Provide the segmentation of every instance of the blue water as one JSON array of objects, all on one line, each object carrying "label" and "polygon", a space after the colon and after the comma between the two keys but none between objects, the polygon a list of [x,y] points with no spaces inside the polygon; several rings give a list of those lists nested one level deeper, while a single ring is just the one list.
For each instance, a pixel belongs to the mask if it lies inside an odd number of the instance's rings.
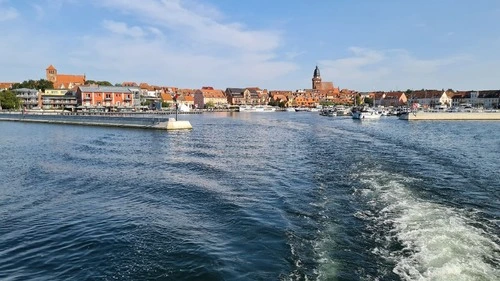
[{"label": "blue water", "polygon": [[212,113],[184,116],[195,128],[191,131],[170,132],[150,130],[6,122],[0,122],[0,280],[500,280],[500,122],[467,121],[406,122],[392,117],[366,122],[344,118],[322,117],[315,113]]}]

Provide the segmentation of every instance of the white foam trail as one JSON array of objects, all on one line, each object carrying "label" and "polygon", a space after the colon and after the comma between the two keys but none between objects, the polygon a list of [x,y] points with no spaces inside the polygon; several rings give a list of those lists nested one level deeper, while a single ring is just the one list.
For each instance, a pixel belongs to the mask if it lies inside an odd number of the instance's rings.
[{"label": "white foam trail", "polygon": [[[427,202],[415,196],[407,186],[407,181],[412,179],[401,179],[402,176],[381,172],[363,174],[363,182],[368,186],[357,193],[366,199],[376,211],[357,214],[360,218],[370,220],[374,228],[386,228],[386,236],[375,238],[379,241],[386,242],[384,247],[372,251],[395,264],[393,271],[404,280],[499,280],[500,272],[500,250],[498,233],[488,233],[481,228],[473,226],[474,221],[465,213],[457,209],[431,202]],[[399,251],[390,250],[391,241],[397,241],[403,246],[403,250]]]}]

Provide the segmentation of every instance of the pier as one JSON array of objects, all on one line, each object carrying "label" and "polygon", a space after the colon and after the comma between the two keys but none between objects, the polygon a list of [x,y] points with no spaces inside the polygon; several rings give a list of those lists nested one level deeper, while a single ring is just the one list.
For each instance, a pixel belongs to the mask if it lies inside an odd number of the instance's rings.
[{"label": "pier", "polygon": [[493,111],[471,112],[431,112],[417,111],[415,112],[410,112],[400,115],[399,119],[412,121],[415,120],[500,120],[500,111]]},{"label": "pier", "polygon": [[75,113],[64,114],[58,113],[49,113],[31,112],[27,113],[17,112],[2,112],[0,115],[0,121],[28,122],[35,123],[63,124],[74,125],[97,126],[150,129],[163,130],[176,130],[193,129],[189,121],[180,121],[173,118],[169,118],[156,114],[136,114],[104,113],[89,114]]}]

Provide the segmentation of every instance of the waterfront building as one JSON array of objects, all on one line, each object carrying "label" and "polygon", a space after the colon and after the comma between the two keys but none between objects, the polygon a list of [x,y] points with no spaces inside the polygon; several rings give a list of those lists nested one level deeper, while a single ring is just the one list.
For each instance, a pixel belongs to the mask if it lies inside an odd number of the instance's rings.
[{"label": "waterfront building", "polygon": [[257,92],[258,91],[250,91],[249,89],[243,88],[227,88],[225,92],[227,98],[228,104],[233,105],[258,105],[259,103],[259,96]]},{"label": "waterfront building", "polygon": [[205,105],[212,104],[216,108],[228,108],[228,101],[226,96],[223,90],[217,89],[212,88],[214,87],[203,87],[195,91],[194,96],[194,106],[197,108],[205,108]]},{"label": "waterfront building", "polygon": [[478,92],[477,99],[478,100],[480,105],[481,105],[485,108],[500,108],[500,90],[482,90]]},{"label": "waterfront building", "polygon": [[455,108],[460,106],[467,105],[473,107],[483,107],[488,109],[495,108],[495,109],[500,108],[500,90],[483,90],[479,91],[458,91],[453,94],[452,99],[452,103]]},{"label": "waterfront building", "polygon": [[376,92],[374,93],[375,103],[376,106],[382,106],[386,107],[393,106],[400,106],[407,105],[407,98],[404,92],[398,91],[392,91],[390,92]]},{"label": "waterfront building", "polygon": [[46,78],[47,80],[52,82],[53,84],[54,89],[70,89],[76,86],[84,85],[86,80],[86,79],[85,75],[76,75],[58,74],[57,69],[52,65],[50,65],[46,70]]},{"label": "waterfront building", "polygon": [[134,98],[136,95],[130,88],[126,87],[102,86],[79,86],[76,91],[76,98],[80,109],[91,109],[103,111],[116,111],[130,109],[134,107]]},{"label": "waterfront building", "polygon": [[293,100],[293,93],[292,91],[282,90],[273,90],[269,91],[270,100],[271,99],[272,99],[276,102],[285,102],[285,106],[287,107],[291,107],[293,106],[291,101]]},{"label": "waterfront building", "polygon": [[140,83],[139,87],[140,91],[142,97],[149,98],[157,98],[159,97],[160,89],[154,86],[152,86],[147,83]]},{"label": "waterfront building", "polygon": [[63,95],[55,94],[51,94],[43,93],[39,95],[39,100],[38,107],[42,109],[49,110],[64,110],[64,109],[73,111],[76,110],[77,104],[77,100],[76,96],[74,96],[72,92],[68,92]]},{"label": "waterfront building", "polygon": [[194,97],[189,95],[180,95],[182,96],[178,96],[177,100],[179,104],[183,104],[189,107],[190,108],[194,108]]},{"label": "waterfront building", "polygon": [[423,89],[423,90],[412,91],[410,94],[409,101],[411,104],[416,103],[420,104],[424,108],[434,108],[437,106],[452,106],[452,96],[451,92],[449,92],[442,90],[427,90]]},{"label": "waterfront building", "polygon": [[35,89],[19,88],[21,89],[16,89],[12,90],[16,93],[16,96],[21,100],[21,104],[23,108],[28,109],[32,109],[38,106],[39,92],[39,91]]},{"label": "waterfront building", "polygon": [[320,100],[319,96],[316,95],[315,96],[313,92],[304,92],[297,95],[293,98],[292,105],[294,107],[317,107],[319,104]]}]

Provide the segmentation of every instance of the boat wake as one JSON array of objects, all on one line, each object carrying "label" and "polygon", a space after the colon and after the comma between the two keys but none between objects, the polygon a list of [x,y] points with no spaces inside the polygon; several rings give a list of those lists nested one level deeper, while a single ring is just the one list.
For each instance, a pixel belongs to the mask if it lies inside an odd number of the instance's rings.
[{"label": "boat wake", "polygon": [[486,222],[482,223],[476,217],[477,213],[463,210],[423,200],[413,193],[409,186],[417,186],[422,183],[417,180],[380,171],[361,174],[359,179],[363,187],[356,190],[355,195],[367,204],[367,210],[355,213],[357,217],[367,223],[370,237],[375,243],[372,253],[384,259],[394,266],[392,272],[396,274],[403,280],[498,280],[500,259],[500,238],[493,222]]}]

